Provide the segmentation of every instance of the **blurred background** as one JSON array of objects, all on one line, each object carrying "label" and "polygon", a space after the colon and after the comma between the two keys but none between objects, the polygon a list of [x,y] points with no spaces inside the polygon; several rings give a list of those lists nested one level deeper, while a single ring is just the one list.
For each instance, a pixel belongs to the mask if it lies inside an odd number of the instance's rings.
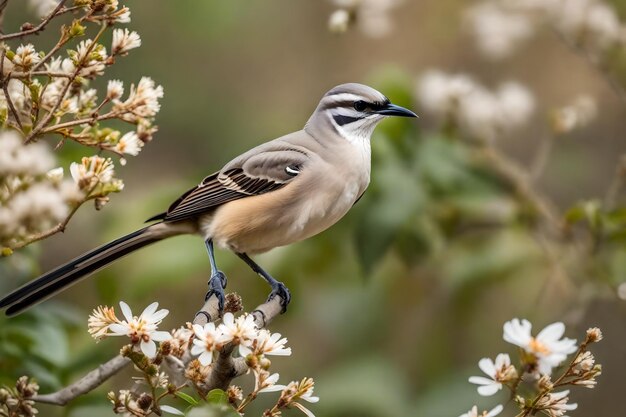
[{"label": "blurred background", "polygon": [[[373,36],[357,26],[340,35],[328,30],[328,18],[338,7],[331,2],[258,1],[152,2],[127,0],[132,13],[131,29],[140,33],[143,46],[109,69],[106,77],[135,82],[144,74],[165,87],[155,140],[117,172],[127,186],[100,212],[83,206],[65,232],[0,261],[0,292],[5,292],[88,249],[133,230],[231,158],[264,141],[301,128],[325,92],[339,82],[365,82],[420,114],[421,119],[384,121],[372,137],[373,165],[371,188],[345,219],[318,237],[256,257],[259,263],[291,288],[293,299],[288,312],[273,322],[270,329],[287,336],[294,353],[290,360],[275,359],[273,368],[286,381],[306,375],[315,378],[320,402],[311,407],[317,416],[456,416],[468,410],[479,397],[467,377],[479,374],[478,359],[516,350],[502,340],[502,324],[515,317],[531,319],[537,331],[550,322],[563,321],[569,327],[565,335],[580,340],[589,326],[599,326],[606,337],[594,352],[604,368],[597,389],[572,391],[571,399],[581,405],[572,415],[614,416],[621,412],[622,373],[626,366],[626,306],[618,291],[626,276],[623,223],[617,223],[618,238],[602,238],[582,220],[566,239],[546,237],[539,218],[508,177],[475,157],[476,143],[429,112],[419,100],[420,78],[430,70],[468,74],[489,89],[511,80],[523,84],[535,98],[528,122],[490,144],[521,166],[531,166],[545,140],[555,141],[542,176],[533,184],[533,192],[552,202],[560,216],[581,201],[604,198],[624,149],[625,104],[597,68],[546,27],[541,27],[514,53],[494,61],[478,51],[467,16],[471,2],[456,0],[407,0],[386,11],[391,27],[386,36]],[[13,319],[0,318],[0,383],[10,383],[23,373],[35,376],[45,392],[61,387],[117,353],[120,341],[108,339],[96,345],[86,332],[87,314],[99,304],[115,305],[124,299],[136,312],[154,300],[171,311],[163,326],[174,328],[191,319],[202,303],[210,268],[201,238],[177,237],[135,253],[28,313]],[[229,278],[228,290],[240,293],[248,311],[265,299],[268,289],[235,255],[219,251],[218,262]],[[580,128],[555,137],[551,123],[552,111],[569,104],[583,93],[595,99],[596,118]],[[104,388],[72,403],[66,410],[42,407],[41,416],[111,416]],[[10,2],[5,26],[36,19],[18,2]],[[80,153],[69,144],[58,154],[67,167]],[[608,2],[619,16],[626,17],[625,2]],[[54,44],[56,31],[43,33],[37,42]],[[259,416],[265,404],[261,398],[246,414]],[[508,400],[503,391],[497,399],[487,398],[484,407]],[[619,84],[621,66],[613,75]],[[112,381],[107,388],[125,388]]]}]

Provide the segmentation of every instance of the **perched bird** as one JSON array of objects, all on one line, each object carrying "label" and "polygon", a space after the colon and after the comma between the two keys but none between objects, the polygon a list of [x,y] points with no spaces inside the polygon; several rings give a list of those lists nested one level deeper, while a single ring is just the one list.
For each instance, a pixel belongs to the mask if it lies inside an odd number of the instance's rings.
[{"label": "perched bird", "polygon": [[19,288],[0,300],[0,308],[7,308],[6,315],[14,315],[59,292],[83,278],[127,254],[160,240],[182,234],[199,234],[205,241],[211,266],[211,275],[206,299],[215,294],[222,309],[226,277],[217,267],[214,254],[214,244],[233,251],[271,286],[270,299],[279,295],[284,312],[291,298],[288,289],[259,266],[249,256],[311,237],[330,227],[345,215],[364,193],[370,181],[371,159],[370,137],[377,124],[387,116],[417,117],[412,111],[393,104],[383,94],[365,85],[350,83],[337,86],[325,94],[303,129],[262,144],[237,157],[172,203],[168,210],[149,219],[156,222],[93,250],[43,275]]}]

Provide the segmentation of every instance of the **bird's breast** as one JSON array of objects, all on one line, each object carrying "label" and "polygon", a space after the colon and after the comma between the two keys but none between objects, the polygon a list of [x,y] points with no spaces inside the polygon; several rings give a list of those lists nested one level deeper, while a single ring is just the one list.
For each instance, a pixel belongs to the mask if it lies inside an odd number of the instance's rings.
[{"label": "bird's breast", "polygon": [[206,238],[212,238],[219,245],[239,252],[256,253],[264,252],[275,247],[287,245],[307,238],[319,233],[333,225],[345,215],[364,191],[369,182],[369,170],[347,169],[345,167],[336,173],[337,167],[321,162],[319,166],[308,169],[284,187],[268,193],[229,202],[220,207],[211,215],[200,221],[202,231]]}]

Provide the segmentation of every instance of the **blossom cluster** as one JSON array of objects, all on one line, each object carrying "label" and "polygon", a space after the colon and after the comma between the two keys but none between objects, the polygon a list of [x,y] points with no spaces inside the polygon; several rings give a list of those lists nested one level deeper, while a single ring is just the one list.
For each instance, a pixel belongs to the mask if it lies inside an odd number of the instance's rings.
[{"label": "blossom cluster", "polygon": [[[470,383],[478,385],[477,391],[482,396],[492,396],[504,388],[508,388],[521,412],[520,416],[534,415],[537,411],[553,417],[563,416],[566,411],[576,410],[578,404],[569,402],[570,390],[554,391],[570,385],[592,388],[597,384],[596,377],[601,374],[601,366],[596,364],[593,354],[587,350],[589,345],[602,340],[602,334],[599,328],[592,328],[588,330],[584,341],[578,345],[576,340],[563,337],[565,330],[564,324],[559,322],[548,325],[535,336],[532,335],[532,324],[527,320],[521,320],[517,318],[503,324],[503,340],[520,348],[520,356],[519,365],[513,364],[509,355],[505,353],[498,354],[494,360],[485,357],[479,361],[479,367],[486,376],[473,376],[468,379]],[[498,415],[504,408],[501,404],[480,414],[476,406],[460,417],[492,417]],[[554,371],[560,367],[572,353],[574,355],[565,370],[557,377],[553,377]],[[519,388],[523,383],[531,386],[531,395]]]},{"label": "blossom cluster", "polygon": [[621,22],[617,13],[610,4],[602,0],[488,0],[478,3],[469,9],[466,16],[467,26],[474,37],[479,50],[486,56],[493,59],[500,59],[509,56],[525,41],[531,38],[540,26],[548,25],[557,31],[569,42],[584,49],[589,53],[596,56],[601,55],[613,47],[626,47],[626,26]]},{"label": "blossom cluster", "polygon": [[[287,339],[276,333],[256,327],[253,315],[243,314],[237,317],[231,312],[225,313],[221,323],[189,324],[169,332],[157,330],[159,325],[169,312],[165,309],[158,309],[158,303],[152,303],[137,317],[126,303],[119,302],[123,318],[117,318],[114,307],[100,306],[93,311],[88,320],[88,332],[97,340],[112,336],[127,336],[131,344],[121,352],[133,360],[138,368],[146,374],[144,381],[154,389],[162,389],[174,395],[179,390],[171,384],[169,374],[158,369],[165,359],[184,367],[184,377],[201,392],[209,378],[216,356],[225,352],[238,354],[255,378],[253,391],[244,398],[242,388],[232,385],[225,393],[234,409],[240,413],[261,393],[280,391],[281,395],[273,408],[266,411],[266,416],[279,416],[281,409],[292,407],[298,408],[308,416],[313,416],[312,412],[302,405],[302,401],[317,402],[318,398],[313,395],[314,382],[310,377],[284,385],[278,384],[279,374],[270,372],[271,361],[266,356],[291,356],[291,348],[287,347]],[[123,390],[118,393],[110,393],[109,398],[114,405],[114,410],[119,414],[130,413],[137,416],[148,415],[158,410],[176,414],[181,412],[170,406],[158,404],[158,399],[145,393],[137,394],[133,391]]]},{"label": "blossom cluster", "polygon": [[330,15],[328,23],[329,30],[334,33],[343,33],[347,31],[352,24],[356,24],[362,33],[373,38],[380,38],[389,35],[393,28],[391,13],[398,6],[403,3],[403,0],[332,0],[332,2],[337,9]]},{"label": "blossom cluster", "polygon": [[471,137],[486,140],[492,140],[499,135],[523,126],[531,117],[535,108],[535,100],[531,92],[521,84],[513,82],[504,83],[495,91],[490,91],[470,77],[462,74],[452,75],[436,70],[431,70],[422,75],[417,84],[417,95],[424,110],[431,114],[443,124],[461,129],[463,133]]},{"label": "blossom cluster", "polygon": [[[64,4],[51,0],[32,0],[29,5],[44,18],[45,30],[58,17],[71,13],[74,17],[71,25],[62,26],[60,38],[54,46],[44,51],[28,41],[28,32],[3,35],[23,43],[11,45],[11,40],[0,43],[0,82],[6,87],[0,90],[0,247],[4,256],[18,248],[62,230],[80,205],[93,199],[98,210],[108,201],[108,194],[123,190],[123,181],[114,178],[114,163],[112,159],[98,155],[85,157],[69,166],[72,179],[64,179],[64,168],[57,165],[52,149],[42,140],[54,136],[60,137],[59,148],[68,140],[93,149],[87,155],[107,151],[120,157],[120,163],[125,165],[127,156],[136,156],[157,130],[153,119],[159,111],[164,89],[146,75],[126,89],[122,80],[109,80],[103,92],[91,87],[92,81],[100,76],[121,57],[141,46],[141,38],[137,32],[114,26],[130,22],[130,10],[115,0],[77,0]],[[132,129],[125,131],[105,126],[105,122],[115,119],[126,122]],[[111,44],[107,45],[101,41],[106,30],[112,30]]]}]

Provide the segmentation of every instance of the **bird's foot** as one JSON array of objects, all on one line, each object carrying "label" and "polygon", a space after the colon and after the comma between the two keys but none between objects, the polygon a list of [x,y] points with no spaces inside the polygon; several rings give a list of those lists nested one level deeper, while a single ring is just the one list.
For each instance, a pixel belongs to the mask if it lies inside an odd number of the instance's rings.
[{"label": "bird's foot", "polygon": [[211,296],[215,295],[218,301],[218,310],[221,317],[224,309],[225,299],[225,295],[224,290],[227,284],[227,279],[224,273],[218,270],[217,273],[211,276],[210,280],[208,282],[209,290],[206,294],[205,299],[206,302]]},{"label": "bird's foot", "polygon": [[281,300],[280,302],[282,307],[281,314],[285,313],[289,304],[291,300],[291,295],[289,290],[282,282],[276,281],[272,284],[271,282],[272,290],[267,300],[269,302],[277,296],[279,296]]}]

